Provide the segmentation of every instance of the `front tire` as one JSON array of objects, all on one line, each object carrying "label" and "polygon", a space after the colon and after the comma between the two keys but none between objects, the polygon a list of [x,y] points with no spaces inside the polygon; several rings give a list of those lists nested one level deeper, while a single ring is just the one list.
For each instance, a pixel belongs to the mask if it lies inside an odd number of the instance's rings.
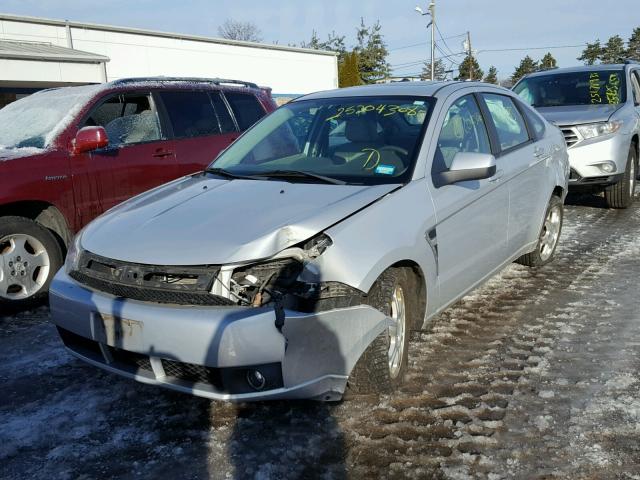
[{"label": "front tire", "polygon": [[391,393],[401,385],[407,369],[409,344],[409,334],[411,327],[411,320],[415,318],[417,304],[413,299],[418,293],[413,276],[409,270],[400,268],[393,268],[384,272],[375,283],[368,296],[368,304],[374,307],[392,319],[394,323],[383,332],[372,342],[359,359],[352,372],[348,382],[348,392],[356,394],[378,394]]},{"label": "front tire", "polygon": [[552,261],[558,244],[561,233],[563,221],[564,207],[562,200],[554,194],[551,198],[545,213],[545,217],[536,248],[532,251],[520,257],[516,262],[529,267],[540,267]]},{"label": "front tire", "polygon": [[616,184],[606,187],[604,194],[608,208],[623,209],[628,208],[632,202],[636,183],[638,162],[635,144],[631,144],[625,171],[623,178]]},{"label": "front tire", "polygon": [[46,297],[52,278],[63,263],[63,255],[61,247],[54,235],[48,230],[32,220],[22,217],[9,216],[0,218],[0,313],[19,310],[35,306],[42,302]]}]

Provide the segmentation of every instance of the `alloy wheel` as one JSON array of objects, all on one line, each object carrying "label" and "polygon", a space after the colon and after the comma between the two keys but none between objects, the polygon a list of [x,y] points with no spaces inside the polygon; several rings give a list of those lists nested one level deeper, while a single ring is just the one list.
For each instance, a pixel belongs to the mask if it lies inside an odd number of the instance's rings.
[{"label": "alloy wheel", "polygon": [[561,226],[562,215],[560,206],[555,205],[548,211],[541,234],[539,243],[540,253],[540,257],[543,262],[549,259],[553,253],[557,244],[559,238]]},{"label": "alloy wheel", "polygon": [[392,325],[388,327],[389,342],[388,359],[390,375],[393,378],[397,378],[401,370],[402,364],[404,357],[406,326],[406,306],[404,294],[402,287],[396,286],[392,296],[391,307],[391,313]]},{"label": "alloy wheel", "polygon": [[11,234],[0,239],[0,298],[11,300],[20,300],[28,298],[34,295],[43,287],[49,275],[50,267],[50,260],[49,255],[42,243],[31,235],[21,234]]}]

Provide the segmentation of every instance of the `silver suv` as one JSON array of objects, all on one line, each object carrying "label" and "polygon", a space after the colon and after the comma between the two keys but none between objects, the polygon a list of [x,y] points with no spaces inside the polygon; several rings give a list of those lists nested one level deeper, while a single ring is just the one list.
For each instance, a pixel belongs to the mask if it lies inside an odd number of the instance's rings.
[{"label": "silver suv", "polygon": [[638,174],[638,163],[640,140],[640,64],[629,63],[622,65],[604,65],[559,69],[535,73],[527,76],[516,84],[513,90],[530,105],[534,107],[548,120],[562,129],[568,148],[571,168],[570,187],[576,190],[604,191],[606,201],[611,208],[626,208],[631,204]]},{"label": "silver suv", "polygon": [[407,367],[410,330],[426,327],[431,318],[515,260],[533,267],[551,261],[560,235],[569,170],[563,135],[508,90],[482,83],[446,82],[394,84],[351,88],[309,95],[283,106],[251,128],[203,172],[183,178],[129,200],[95,220],[78,235],[51,287],[51,313],[65,346],[78,357],[101,368],[145,382],[215,399],[240,401],[285,398],[340,399],[347,387],[353,392],[389,392],[401,384]]}]

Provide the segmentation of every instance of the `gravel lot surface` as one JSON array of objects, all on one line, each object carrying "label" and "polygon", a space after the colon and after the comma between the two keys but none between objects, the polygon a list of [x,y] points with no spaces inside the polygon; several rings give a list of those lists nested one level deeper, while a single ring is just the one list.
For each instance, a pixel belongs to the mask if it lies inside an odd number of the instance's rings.
[{"label": "gravel lot surface", "polygon": [[393,396],[357,398],[337,404],[286,402],[239,405],[216,403],[128,381],[81,363],[66,353],[48,321],[47,308],[0,319],[0,479],[204,478],[319,478],[556,479],[640,479],[640,296],[637,291],[640,273],[640,202],[627,211],[605,210],[597,196],[570,197],[556,262],[537,271],[514,265],[438,317],[427,331],[414,333],[411,344],[409,374],[405,388]]}]

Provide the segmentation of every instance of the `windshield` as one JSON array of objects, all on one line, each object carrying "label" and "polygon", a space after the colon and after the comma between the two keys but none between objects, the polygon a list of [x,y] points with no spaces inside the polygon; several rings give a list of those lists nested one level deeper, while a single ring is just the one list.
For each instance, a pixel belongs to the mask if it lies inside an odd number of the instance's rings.
[{"label": "windshield", "polygon": [[534,107],[548,107],[572,105],[614,105],[624,103],[626,99],[626,85],[623,70],[604,70],[602,71],[589,71],[538,76],[525,79],[516,85],[514,91],[525,101]]},{"label": "windshield", "polygon": [[297,101],[281,107],[256,125],[213,162],[211,167],[239,175],[260,176],[268,179],[270,172],[276,177],[286,173],[289,181],[315,181],[311,175],[291,175],[291,171],[331,178],[350,184],[404,183],[410,177],[420,142],[434,99],[421,97],[372,97],[366,98],[339,98]]},{"label": "windshield", "polygon": [[73,119],[82,106],[97,92],[98,86],[82,86],[42,91],[11,103],[0,110],[0,149],[29,148],[47,148],[53,140]]}]

